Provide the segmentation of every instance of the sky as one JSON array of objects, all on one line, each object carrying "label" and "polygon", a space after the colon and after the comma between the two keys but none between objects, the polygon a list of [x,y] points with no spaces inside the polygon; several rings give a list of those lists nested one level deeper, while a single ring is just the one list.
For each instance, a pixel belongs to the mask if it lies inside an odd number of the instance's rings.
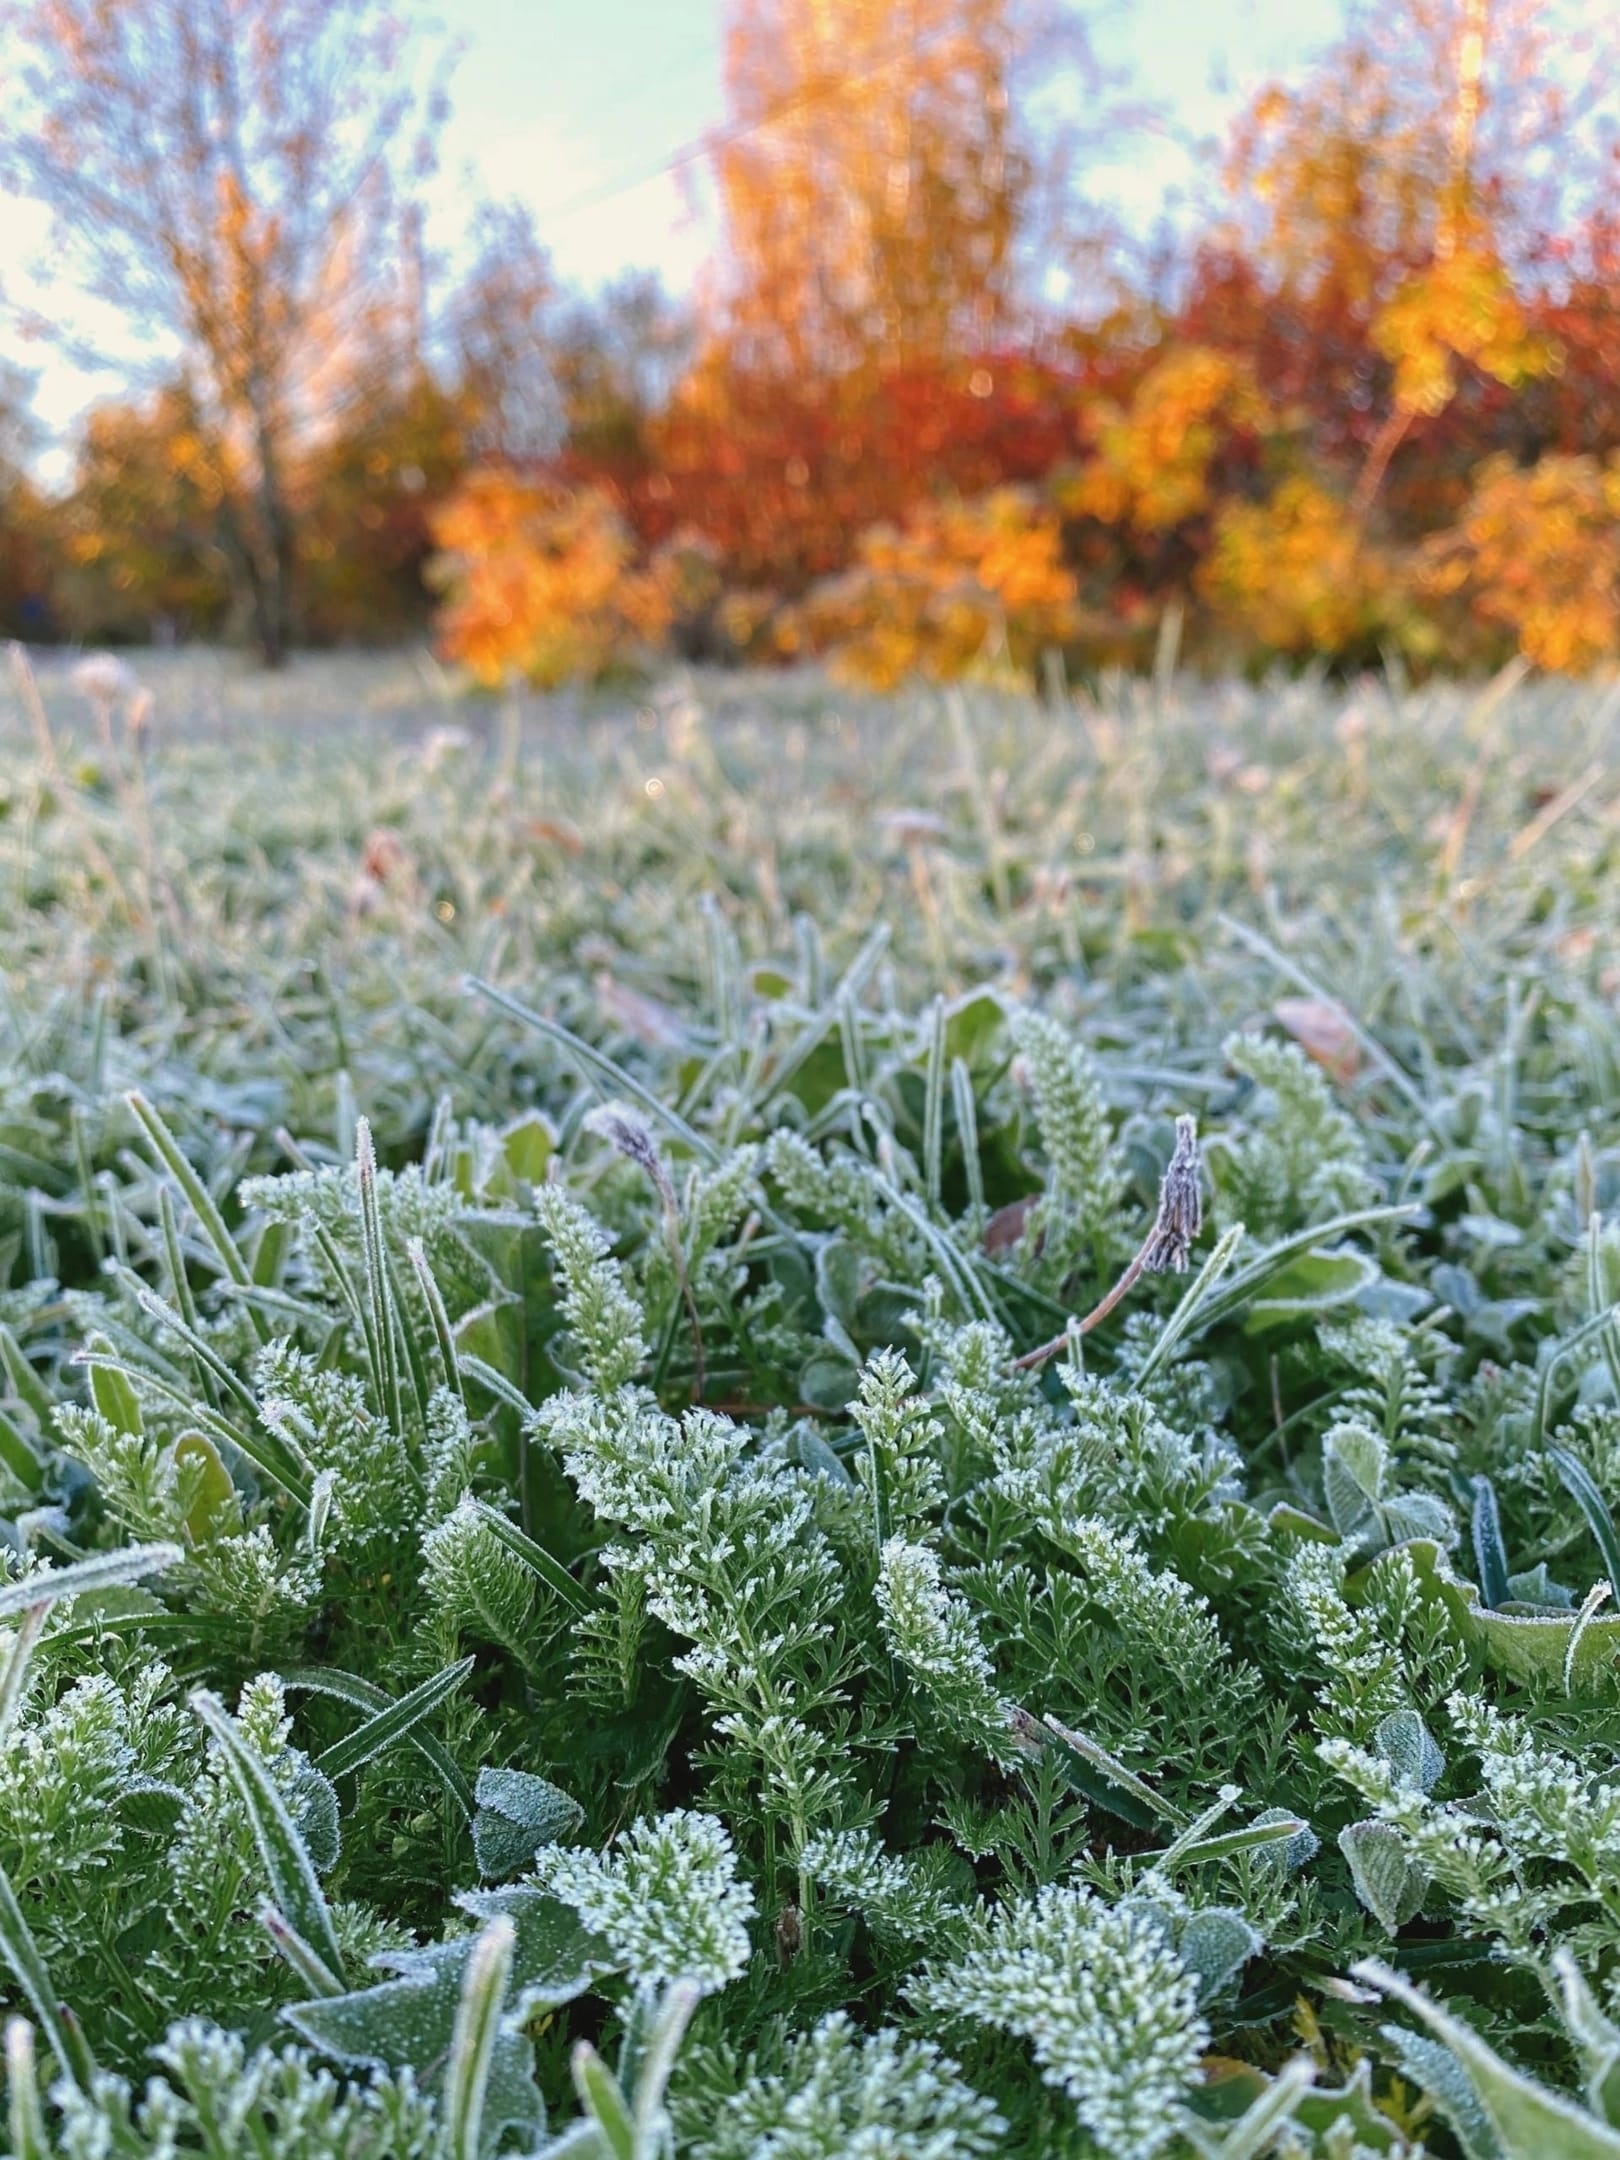
[{"label": "sky", "polygon": [[[466,203],[480,192],[525,200],[563,278],[592,287],[631,267],[657,269],[676,291],[690,291],[714,245],[714,222],[698,145],[722,117],[721,58],[724,0],[438,0],[433,13],[460,48],[429,229],[438,245],[450,247]],[[1261,80],[1296,70],[1332,37],[1341,19],[1341,0],[1105,0],[1094,26],[1105,62],[1131,70],[1136,92],[1165,109],[1172,126],[1100,176],[1103,191],[1145,221],[1170,189],[1197,185],[1201,160],[1186,145],[1217,134]],[[59,436],[94,397],[117,390],[117,378],[96,379],[0,332],[0,345],[36,373],[35,412]],[[46,227],[27,207],[0,204],[0,294],[50,305],[48,274],[34,275],[45,253]]]}]

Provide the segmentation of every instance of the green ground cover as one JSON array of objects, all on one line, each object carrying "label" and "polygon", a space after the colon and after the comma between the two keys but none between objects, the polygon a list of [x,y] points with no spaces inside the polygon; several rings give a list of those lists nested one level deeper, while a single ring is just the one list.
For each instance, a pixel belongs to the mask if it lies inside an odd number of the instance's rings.
[{"label": "green ground cover", "polygon": [[151,717],[18,680],[0,710],[0,1735],[0,1934],[13,2154],[858,2156],[1620,2153],[1620,1612],[1620,961],[1615,950],[1620,700],[1600,687],[1112,684],[1060,708],[986,697],[855,700],[808,679],[680,678],[628,704],[464,706],[420,663],[327,662],[270,685],[193,657],[150,665]]}]

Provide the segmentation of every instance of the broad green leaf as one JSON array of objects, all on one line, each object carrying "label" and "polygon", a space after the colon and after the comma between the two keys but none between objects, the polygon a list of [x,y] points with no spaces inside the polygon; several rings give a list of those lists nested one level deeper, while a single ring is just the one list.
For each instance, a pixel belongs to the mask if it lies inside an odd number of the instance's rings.
[{"label": "broad green leaf", "polygon": [[194,1428],[180,1434],[174,1443],[173,1453],[177,1466],[186,1466],[195,1482],[185,1520],[187,1535],[197,1544],[204,1544],[225,1529],[234,1526],[241,1509],[236,1487],[212,1438]]},{"label": "broad green leaf", "polygon": [[807,1360],[800,1373],[798,1390],[801,1401],[813,1408],[841,1412],[856,1398],[859,1388],[859,1370],[848,1358],[833,1352],[817,1352]]},{"label": "broad green leaf", "polygon": [[136,1436],[142,1435],[144,1428],[138,1397],[129,1379],[122,1370],[103,1365],[90,1368],[90,1391],[95,1408],[117,1431]]},{"label": "broad green leaf", "polygon": [[537,1111],[530,1111],[514,1119],[502,1128],[499,1136],[502,1160],[513,1178],[532,1186],[543,1182],[556,1145],[555,1136],[547,1119]]},{"label": "broad green leaf", "polygon": [[1188,1916],[1177,1937],[1177,1952],[1187,1970],[1196,1977],[1200,2001],[1211,2000],[1262,1947],[1262,1938],[1241,1913],[1226,1907],[1203,1907]]},{"label": "broad green leaf", "polygon": [[[362,1990],[292,2006],[281,2013],[301,2040],[345,2066],[414,2072],[427,2090],[441,2090],[452,2048],[464,1969],[474,1938],[446,1947],[460,1954],[424,1961],[410,1973]],[[481,2151],[488,2155],[507,2131],[530,2141],[544,2130],[544,2105],[532,2072],[533,2047],[521,2034],[502,2028],[492,2041],[480,2123]]]},{"label": "broad green leaf", "polygon": [[1518,1681],[1564,1690],[1566,1663],[1573,1643],[1568,1688],[1589,1688],[1620,1656],[1620,1613],[1584,1617],[1576,1612],[1499,1613],[1481,1607],[1477,1585],[1454,1576],[1446,1551],[1433,1539],[1417,1538],[1402,1548],[1412,1559],[1421,1586],[1443,1604],[1464,1641],[1474,1648],[1488,1668]]},{"label": "broad green leaf", "polygon": [[473,1841],[480,1872],[486,1879],[499,1880],[532,1865],[538,1847],[564,1839],[580,1827],[585,1813],[576,1801],[546,1779],[514,1769],[486,1766],[479,1771],[475,1789],[478,1806],[473,1821]]},{"label": "broad green leaf", "polygon": [[1333,1427],[1324,1438],[1322,1466],[1323,1489],[1331,1519],[1342,1536],[1348,1536],[1382,1493],[1388,1451],[1381,1437],[1366,1426],[1346,1422]]},{"label": "broad green leaf", "polygon": [[1340,1832],[1337,1842],[1349,1865],[1359,1899],[1391,1934],[1413,1918],[1420,1908],[1428,1884],[1424,1870],[1411,1859],[1403,1836],[1394,1826],[1372,1819],[1349,1824]]},{"label": "broad green leaf", "polygon": [[1469,2075],[1490,2128],[1499,2141],[1504,2160],[1620,2160],[1620,2131],[1507,2064],[1474,2030],[1378,1960],[1366,1960],[1352,1968],[1354,1976],[1399,2003],[1449,2049]]},{"label": "broad green leaf", "polygon": [[1444,1756],[1417,1712],[1410,1708],[1404,1708],[1387,1715],[1374,1730],[1374,1746],[1395,1771],[1397,1783],[1410,1790],[1429,1792],[1445,1769]]},{"label": "broad green leaf", "polygon": [[1251,1300],[1244,1322],[1245,1335],[1261,1335],[1349,1302],[1378,1277],[1377,1265],[1369,1256],[1353,1251],[1341,1250],[1305,1252],[1272,1272],[1265,1283],[1263,1296]]}]

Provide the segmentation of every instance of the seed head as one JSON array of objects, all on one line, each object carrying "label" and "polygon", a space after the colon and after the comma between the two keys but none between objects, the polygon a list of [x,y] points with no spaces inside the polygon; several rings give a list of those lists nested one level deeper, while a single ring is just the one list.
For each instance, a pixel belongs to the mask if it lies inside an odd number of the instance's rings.
[{"label": "seed head", "polygon": [[638,1112],[624,1102],[610,1101],[589,1110],[583,1121],[585,1129],[606,1140],[622,1155],[642,1170],[654,1184],[667,1208],[673,1209],[675,1204],[674,1190],[651,1130]]},{"label": "seed head", "polygon": [[1146,1269],[1153,1272],[1184,1272],[1202,1223],[1201,1162],[1195,1119],[1184,1114],[1176,1119],[1176,1142],[1161,1184],[1158,1215],[1142,1261]]}]

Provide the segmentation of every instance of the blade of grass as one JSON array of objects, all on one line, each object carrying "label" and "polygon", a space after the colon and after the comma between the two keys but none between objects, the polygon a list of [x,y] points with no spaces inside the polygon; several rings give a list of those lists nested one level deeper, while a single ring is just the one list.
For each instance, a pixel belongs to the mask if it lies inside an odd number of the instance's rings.
[{"label": "blade of grass", "polygon": [[[396,1707],[393,1699],[378,1685],[335,1667],[293,1669],[279,1674],[285,1688],[324,1695],[370,1713],[381,1714]],[[405,1742],[428,1763],[450,1795],[470,1820],[475,1808],[473,1789],[443,1745],[417,1725],[402,1736]]]},{"label": "blade of grass", "polygon": [[222,1767],[245,1808],[276,1905],[341,1991],[344,1976],[341,1953],[326,1898],[307,1848],[267,1764],[245,1741],[217,1695],[200,1689],[191,1695],[191,1707],[216,1747]]},{"label": "blade of grass", "polygon": [[334,1780],[362,1766],[384,1751],[409,1737],[417,1726],[459,1689],[473,1669],[475,1659],[469,1656],[437,1672],[403,1697],[379,1710],[317,1758],[316,1766]]}]

